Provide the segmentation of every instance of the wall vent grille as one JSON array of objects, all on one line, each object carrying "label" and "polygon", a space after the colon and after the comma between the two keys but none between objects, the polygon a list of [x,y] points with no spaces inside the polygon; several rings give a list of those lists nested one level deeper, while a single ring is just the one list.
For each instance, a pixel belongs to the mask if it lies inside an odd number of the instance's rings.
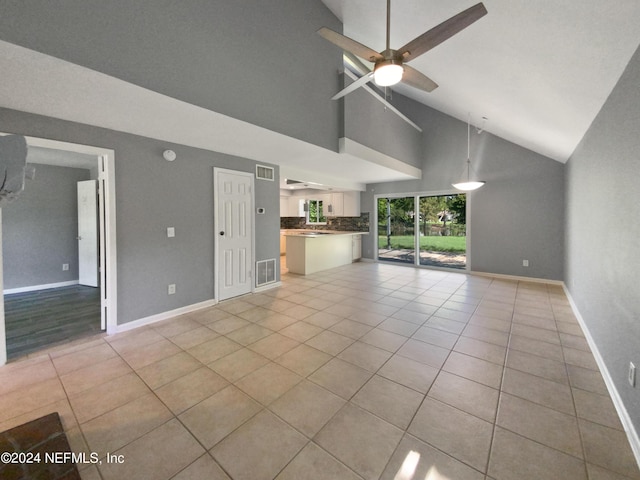
[{"label": "wall vent grille", "polygon": [[275,177],[275,172],[273,167],[269,167],[261,165],[256,165],[256,178],[264,180],[267,180],[274,181]]},{"label": "wall vent grille", "polygon": [[256,261],[256,285],[257,287],[271,283],[274,283],[276,280],[276,259],[270,259],[266,260]]}]

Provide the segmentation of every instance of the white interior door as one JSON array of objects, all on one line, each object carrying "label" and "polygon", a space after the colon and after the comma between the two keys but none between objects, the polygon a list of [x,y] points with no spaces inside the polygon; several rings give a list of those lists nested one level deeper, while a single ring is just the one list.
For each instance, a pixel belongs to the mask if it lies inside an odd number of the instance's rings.
[{"label": "white interior door", "polygon": [[214,174],[215,202],[215,217],[217,253],[217,299],[222,300],[248,293],[252,291],[253,238],[253,195],[252,190],[253,174],[215,169]]},{"label": "white interior door", "polygon": [[99,259],[98,250],[99,246],[98,237],[98,207],[97,182],[93,180],[77,182],[78,208],[78,254],[79,276],[79,284],[88,286],[99,287]]}]

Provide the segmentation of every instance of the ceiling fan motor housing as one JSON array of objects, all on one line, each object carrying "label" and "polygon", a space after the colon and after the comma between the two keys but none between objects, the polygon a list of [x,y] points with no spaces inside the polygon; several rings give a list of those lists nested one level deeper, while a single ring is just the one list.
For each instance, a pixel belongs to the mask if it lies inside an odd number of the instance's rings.
[{"label": "ceiling fan motor housing", "polygon": [[378,86],[390,86],[396,84],[402,79],[402,75],[404,70],[403,65],[403,56],[395,50],[391,49],[387,49],[381,53],[382,58],[375,60],[374,73],[374,80]]}]

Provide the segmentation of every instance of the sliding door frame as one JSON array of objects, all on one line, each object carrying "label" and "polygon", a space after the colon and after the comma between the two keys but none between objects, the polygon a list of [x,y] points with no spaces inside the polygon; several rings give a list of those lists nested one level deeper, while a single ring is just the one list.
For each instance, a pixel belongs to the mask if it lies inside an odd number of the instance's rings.
[{"label": "sliding door frame", "polygon": [[[471,200],[469,192],[462,192],[453,189],[438,191],[401,193],[375,194],[374,199],[373,216],[372,221],[375,231],[374,240],[375,262],[383,262],[385,261],[378,258],[379,249],[378,218],[378,200],[387,198],[392,199],[414,197],[414,208],[418,211],[414,216],[414,250],[415,252],[413,264],[407,263],[397,263],[401,265],[432,269],[462,272],[460,271],[470,272],[470,241],[471,237],[470,226],[470,202]],[[420,221],[419,210],[419,197],[425,197],[458,195],[462,193],[466,194],[466,253],[465,270],[446,267],[439,267],[420,264],[419,225]]]}]

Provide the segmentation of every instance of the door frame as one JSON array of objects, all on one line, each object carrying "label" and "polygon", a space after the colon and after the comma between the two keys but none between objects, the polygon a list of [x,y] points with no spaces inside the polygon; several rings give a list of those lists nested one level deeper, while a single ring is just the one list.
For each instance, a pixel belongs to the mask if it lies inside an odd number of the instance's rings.
[{"label": "door frame", "polygon": [[250,270],[251,288],[249,293],[255,292],[255,245],[256,241],[255,220],[255,175],[251,172],[241,171],[217,167],[213,167],[213,186],[214,226],[214,300],[218,303],[220,300],[219,281],[220,275],[219,271],[221,267],[219,261],[219,237],[218,232],[220,231],[219,220],[217,213],[217,208],[219,201],[217,183],[218,185],[218,178],[220,173],[225,173],[244,176],[250,179],[251,198],[250,213],[250,220],[252,232],[251,239],[251,263]]},{"label": "door frame", "polygon": [[[116,244],[116,209],[115,186],[115,151],[107,148],[25,136],[28,146],[33,146],[85,154],[95,156],[97,160],[100,198],[100,276],[102,329],[106,329],[107,334],[117,333],[117,267]],[[7,360],[4,306],[4,294],[0,300],[0,366],[5,364]],[[3,289],[2,275],[2,250],[0,247],[0,289]],[[1,248],[2,226],[0,222],[0,246]]]},{"label": "door frame", "polygon": [[[375,230],[374,241],[374,250],[375,254],[374,261],[379,262],[378,255],[379,251],[378,238],[378,200],[382,198],[396,198],[413,197],[416,206],[419,198],[420,197],[456,195],[462,193],[466,194],[466,254],[465,270],[459,269],[421,265],[419,262],[419,244],[418,235],[414,240],[415,258],[412,264],[407,263],[398,265],[412,266],[415,267],[456,272],[471,272],[470,253],[470,240],[471,236],[470,229],[470,204],[471,192],[462,192],[458,190],[452,189],[451,190],[429,191],[401,193],[377,194],[374,195],[374,200],[372,225]],[[414,222],[414,234],[419,231],[419,215],[415,215]]]}]

